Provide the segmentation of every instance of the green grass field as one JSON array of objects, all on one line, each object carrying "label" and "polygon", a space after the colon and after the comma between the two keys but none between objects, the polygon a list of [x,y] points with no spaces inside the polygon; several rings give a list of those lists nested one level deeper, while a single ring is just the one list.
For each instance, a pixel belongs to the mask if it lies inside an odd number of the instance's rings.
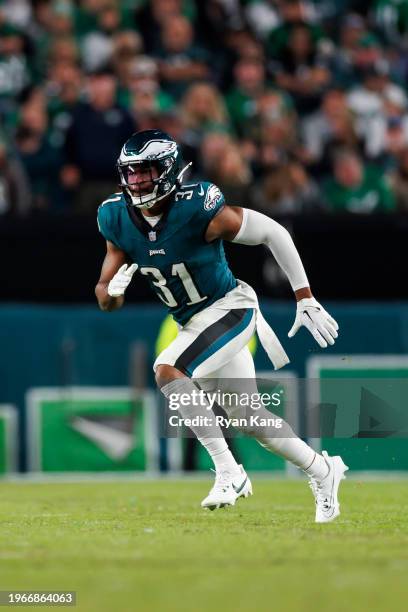
[{"label": "green grass field", "polygon": [[314,525],[312,496],[305,481],[254,481],[255,496],[247,500],[240,500],[234,508],[209,513],[200,509],[199,501],[208,492],[209,481],[187,481],[50,484],[0,483],[0,590],[77,590],[78,610],[120,612],[130,610],[147,612],[190,611],[324,611],[365,610],[369,611],[406,610],[408,593],[408,481],[368,482],[346,481],[341,490],[342,514],[334,524]]}]

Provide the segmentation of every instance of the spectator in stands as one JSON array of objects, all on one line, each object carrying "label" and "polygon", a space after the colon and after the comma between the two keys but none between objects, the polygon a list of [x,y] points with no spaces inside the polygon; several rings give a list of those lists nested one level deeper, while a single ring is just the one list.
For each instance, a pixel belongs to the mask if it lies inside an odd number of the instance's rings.
[{"label": "spectator in stands", "polygon": [[354,85],[360,81],[368,71],[384,59],[383,50],[379,40],[372,32],[364,31],[358,39],[356,43],[350,51],[351,62],[349,74],[345,75],[344,80],[348,78],[348,86]]},{"label": "spectator in stands", "polygon": [[280,160],[276,159],[275,167],[271,168],[265,175],[260,182],[253,187],[252,192],[252,200],[254,208],[268,215],[302,213],[312,212],[319,209],[321,200],[319,190],[316,184],[309,176],[301,164],[295,160]]},{"label": "spectator in stands", "polygon": [[386,180],[376,168],[365,166],[357,153],[349,150],[339,150],[335,155],[333,167],[334,177],[327,180],[324,187],[325,202],[327,209],[332,212],[343,212],[367,214],[375,212],[393,212],[395,208],[395,199],[392,191]]},{"label": "spectator in stands", "polygon": [[116,104],[116,78],[108,68],[87,77],[87,89],[88,101],[78,103],[72,114],[72,123],[68,131],[65,148],[67,162],[62,171],[62,179],[65,189],[76,190],[74,205],[79,212],[94,211],[107,194],[114,192],[117,187],[116,163],[121,147],[135,129],[135,123],[128,112]]},{"label": "spectator in stands", "polygon": [[250,187],[252,175],[249,165],[246,160],[240,147],[226,135],[214,133],[215,134],[209,134],[203,144],[202,151],[202,158],[205,159],[205,176],[219,187],[224,194],[226,200],[240,206],[248,206],[250,202]]},{"label": "spectator in stands", "polygon": [[0,138],[0,215],[11,213],[23,215],[29,211],[30,205],[30,189],[24,169],[19,159],[8,150],[4,137]]},{"label": "spectator in stands", "polygon": [[[379,38],[373,32],[366,30],[361,30],[361,35],[349,50],[348,56],[349,60],[348,63],[341,63],[336,62],[335,78],[338,83],[347,88],[356,87],[364,78],[367,72],[373,71],[378,66],[383,65],[382,71],[389,73],[392,78],[403,79],[407,67],[404,55],[406,59],[406,54],[399,52],[397,48],[387,48]],[[342,49],[340,49],[340,53],[336,53],[336,61],[342,58]]]},{"label": "spectator in stands", "polygon": [[37,88],[32,90],[20,110],[20,115],[16,132],[16,149],[29,181],[30,197],[30,207],[39,210],[49,210],[59,205],[61,192],[58,177],[62,162],[60,144],[53,141],[52,134],[49,127],[45,96],[41,89]]},{"label": "spectator in stands", "polygon": [[340,37],[339,42],[339,50],[340,54],[345,56],[345,59],[352,61],[351,60],[352,55],[358,47],[362,38],[367,32],[367,27],[364,18],[360,15],[356,13],[349,13],[344,15],[341,21]]},{"label": "spectator in stands", "polygon": [[32,7],[29,5],[34,4],[29,0],[1,0],[0,16],[1,20],[6,22],[24,31],[28,28],[32,17]]},{"label": "spectator in stands", "polygon": [[330,73],[327,60],[318,50],[316,42],[313,40],[312,33],[306,25],[294,25],[289,31],[286,45],[282,49],[281,56],[275,67],[276,75],[276,82],[278,86],[292,94],[298,112],[304,114],[310,113],[316,109],[323,93],[330,81]]},{"label": "spectator in stands", "polygon": [[388,120],[387,115],[387,109],[390,109],[392,113],[396,113],[397,106],[402,114],[407,107],[407,98],[403,88],[390,80],[389,66],[384,60],[380,60],[364,71],[361,83],[351,90],[348,96],[348,104],[350,109],[356,117],[356,129],[360,138],[364,139],[365,145],[365,154],[370,158],[375,158],[381,154],[385,145],[385,134]]},{"label": "spectator in stands", "polygon": [[408,147],[400,152],[398,159],[398,166],[394,173],[391,176],[391,183],[393,191],[395,195],[397,210],[401,212],[408,212]]},{"label": "spectator in stands", "polygon": [[408,145],[408,124],[407,101],[405,97],[401,97],[396,91],[391,90],[385,94],[381,129],[383,129],[381,154],[378,160],[386,170],[390,169],[394,169],[401,154]]},{"label": "spectator in stands", "polygon": [[203,82],[191,86],[186,93],[182,101],[181,108],[181,115],[185,128],[189,134],[189,140],[192,145],[198,148],[202,139],[206,132],[216,129],[227,130],[229,127],[229,120],[226,108],[223,99],[217,90],[212,84]]},{"label": "spectator in stands", "polygon": [[256,59],[261,61],[265,61],[265,53],[264,46],[254,36],[248,29],[242,28],[244,29],[226,31],[223,39],[224,49],[232,60],[232,65],[235,65],[236,61],[242,58],[251,59]]},{"label": "spectator in stands", "polygon": [[47,95],[48,103],[48,112],[52,128],[54,132],[54,140],[57,139],[61,145],[65,142],[65,134],[72,121],[72,114],[76,105],[80,100],[82,94],[83,76],[79,67],[75,64],[60,61],[51,65],[49,71],[47,80],[45,84],[45,91]]},{"label": "spectator in stands", "polygon": [[171,16],[164,22],[161,33],[161,48],[157,55],[160,75],[164,89],[173,97],[179,100],[191,83],[210,77],[210,71],[208,65],[210,58],[209,53],[204,49],[197,46],[194,42],[194,34],[192,26],[184,16]]},{"label": "spectator in stands", "polygon": [[33,54],[31,61],[31,67],[36,79],[40,80],[44,77],[49,51],[52,41],[53,6],[49,0],[39,0],[34,3],[32,8],[33,12],[33,19],[29,25],[27,32],[32,48]]},{"label": "spectator in stands", "polygon": [[74,6],[72,2],[57,1],[55,2],[51,2],[52,17],[48,24],[48,27],[51,33],[54,38],[71,36],[74,32]]},{"label": "spectator in stands", "polygon": [[247,0],[244,2],[245,8],[245,14],[249,24],[249,25],[259,38],[264,39],[274,31],[280,24],[280,17],[276,2],[273,0]]},{"label": "spectator in stands", "polygon": [[196,10],[195,21],[197,25],[197,34],[201,43],[208,48],[212,49],[216,52],[217,62],[226,51],[225,36],[232,32],[239,32],[244,30],[246,26],[241,7],[241,0],[207,0],[204,2],[196,2]]},{"label": "spectator in stands", "polygon": [[346,89],[355,86],[360,80],[363,73],[374,64],[383,58],[383,52],[379,40],[368,30],[366,20],[360,15],[352,14],[346,16],[343,21],[340,32],[339,45],[333,58],[333,74],[335,82]]},{"label": "spectator in stands", "polygon": [[406,44],[408,33],[408,7],[407,2],[395,0],[376,0],[375,5],[375,18],[377,26],[380,28],[387,41],[393,45],[397,44],[402,46]]},{"label": "spectator in stands", "polygon": [[[365,41],[376,40],[373,38],[367,38],[367,26],[363,17],[355,13],[344,15],[341,23],[338,47],[333,58],[333,70],[336,83],[344,88],[348,88],[355,85],[356,75],[359,65],[360,54],[366,61],[367,55]],[[376,44],[372,46],[368,45],[369,50],[373,50],[375,54],[375,59],[379,59],[380,54]]]},{"label": "spectator in stands", "polygon": [[398,157],[399,155],[408,144],[407,116],[405,115],[403,120],[399,117],[389,118],[387,124],[387,128],[385,136],[385,151],[393,156]]},{"label": "spectator in stands", "polygon": [[133,114],[140,129],[152,129],[156,127],[157,121],[161,113],[170,111],[174,105],[174,100],[164,91],[160,87],[157,64],[154,59],[148,56],[135,57],[129,67],[129,73],[128,89],[123,93],[121,98],[125,105]]},{"label": "spectator in stands", "polygon": [[47,67],[51,66],[56,63],[79,64],[80,57],[80,53],[74,37],[70,36],[62,36],[52,40],[49,46],[47,57]]},{"label": "spectator in stands", "polygon": [[213,167],[217,165],[227,147],[229,147],[233,142],[231,135],[224,130],[214,130],[206,133],[203,138],[200,148],[200,169],[204,176],[213,171]]},{"label": "spectator in stands", "polygon": [[360,146],[354,125],[354,118],[347,105],[347,97],[343,90],[334,88],[327,91],[323,97],[320,109],[302,120],[301,129],[307,162],[314,175],[325,175],[329,173],[332,154],[339,146],[356,149]]},{"label": "spectator in stands", "polygon": [[[94,71],[99,69],[106,65],[111,59],[114,49],[114,36],[119,32],[122,25],[122,16],[119,3],[107,0],[97,15],[97,20],[94,29],[88,33],[83,37],[81,42],[82,62],[86,71]],[[129,27],[130,24],[125,24]]]},{"label": "spectator in stands", "polygon": [[21,32],[13,26],[4,24],[0,28],[0,112],[4,114],[13,110],[13,103],[17,97],[30,82],[29,70],[24,47],[24,38]]},{"label": "spectator in stands", "polygon": [[282,0],[279,5],[281,24],[272,30],[267,39],[268,56],[283,61],[287,50],[290,45],[290,40],[293,30],[301,26],[308,31],[310,42],[310,46],[314,49],[318,50],[318,45],[324,41],[324,33],[321,27],[312,21],[312,14],[304,0]]},{"label": "spectator in stands", "polygon": [[216,48],[214,53],[217,61],[212,63],[211,67],[212,73],[212,78],[217,84],[222,92],[228,92],[233,87],[234,81],[233,69],[241,59],[245,59],[260,62],[265,65],[265,47],[254,36],[247,28],[236,30],[224,30],[224,34],[219,41],[219,46],[222,42],[222,47]]},{"label": "spectator in stands", "polygon": [[191,19],[193,15],[194,9],[191,2],[183,2],[183,0],[151,0],[147,2],[138,10],[136,10],[135,21],[141,32],[143,37],[145,50],[149,54],[155,54],[160,48],[158,41],[158,34],[167,20],[172,17],[183,15]]},{"label": "spectator in stands", "polygon": [[77,36],[81,39],[89,33],[97,29],[98,17],[108,3],[107,0],[79,0],[75,9],[75,29]]},{"label": "spectator in stands", "polygon": [[265,67],[262,61],[255,59],[247,59],[243,58],[237,62],[234,68],[234,85],[226,97],[226,101],[228,109],[234,128],[239,136],[243,136],[254,117],[256,113],[257,105],[256,99],[265,91],[266,81]]},{"label": "spectator in stands", "polygon": [[284,92],[277,90],[268,90],[258,98],[257,103],[256,115],[252,124],[252,133],[253,139],[257,142],[261,142],[273,145],[278,148],[281,152],[288,152],[293,150],[296,145],[297,141],[296,129],[297,125],[297,117],[290,98]]},{"label": "spectator in stands", "polygon": [[129,86],[129,81],[132,76],[132,68],[135,58],[143,52],[143,44],[142,37],[136,32],[129,30],[118,31],[113,38],[113,48],[111,62],[110,62],[118,79],[118,92],[122,89],[126,90]]}]

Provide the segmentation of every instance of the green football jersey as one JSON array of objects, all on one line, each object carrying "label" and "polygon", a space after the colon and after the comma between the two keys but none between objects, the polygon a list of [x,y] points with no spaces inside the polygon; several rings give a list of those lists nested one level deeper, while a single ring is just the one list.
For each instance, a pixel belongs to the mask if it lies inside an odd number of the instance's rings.
[{"label": "green football jersey", "polygon": [[166,210],[157,224],[153,227],[148,223],[138,209],[127,204],[122,193],[114,194],[102,203],[98,210],[98,226],[104,238],[126,252],[132,262],[138,264],[140,273],[147,276],[153,289],[179,324],[184,325],[195,314],[221,298],[229,291],[236,287],[237,282],[226,261],[222,240],[218,239],[210,243],[205,241],[205,233],[210,222],[225,204],[224,196],[214,184],[205,182],[181,186],[174,194]]}]

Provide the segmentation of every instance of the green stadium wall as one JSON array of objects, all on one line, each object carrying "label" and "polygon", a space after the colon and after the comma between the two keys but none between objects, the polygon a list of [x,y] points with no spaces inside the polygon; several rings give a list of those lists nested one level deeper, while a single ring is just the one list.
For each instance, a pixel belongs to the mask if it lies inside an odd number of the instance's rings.
[{"label": "green stadium wall", "polygon": [[[30,388],[82,386],[105,387],[128,386],[132,379],[129,370],[130,354],[134,343],[144,343],[147,360],[147,385],[153,387],[154,381],[151,366],[154,360],[156,340],[165,315],[164,310],[157,305],[127,306],[115,313],[102,313],[94,306],[45,306],[10,304],[0,306],[0,403],[16,405],[19,413],[20,433],[20,467],[24,470],[26,465],[25,416],[25,394]],[[317,347],[310,335],[303,328],[292,341],[287,338],[287,332],[291,327],[295,311],[292,303],[268,301],[262,306],[265,317],[279,336],[291,360],[290,370],[300,377],[304,377],[308,360],[319,355],[408,355],[408,303],[383,304],[379,303],[340,304],[332,303],[325,305],[340,324],[340,336],[335,346],[324,351]],[[376,440],[376,460],[373,465],[356,462],[355,468],[380,469],[408,469],[408,445],[400,440],[396,459],[395,450],[389,450],[390,441]],[[258,346],[255,356],[257,370],[271,370],[271,365],[262,348]],[[340,444],[343,452],[362,441],[353,440],[351,445]],[[361,454],[361,446],[356,450],[351,450],[353,456]],[[390,452],[394,456],[393,463],[389,459]],[[382,447],[385,454],[382,462]]]}]

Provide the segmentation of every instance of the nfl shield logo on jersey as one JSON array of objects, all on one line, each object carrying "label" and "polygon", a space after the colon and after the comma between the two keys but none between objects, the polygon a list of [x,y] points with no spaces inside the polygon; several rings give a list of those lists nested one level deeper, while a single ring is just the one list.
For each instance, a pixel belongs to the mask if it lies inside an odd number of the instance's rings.
[{"label": "nfl shield logo on jersey", "polygon": [[156,241],[156,233],[155,231],[151,231],[148,233],[148,237],[150,241]]}]

